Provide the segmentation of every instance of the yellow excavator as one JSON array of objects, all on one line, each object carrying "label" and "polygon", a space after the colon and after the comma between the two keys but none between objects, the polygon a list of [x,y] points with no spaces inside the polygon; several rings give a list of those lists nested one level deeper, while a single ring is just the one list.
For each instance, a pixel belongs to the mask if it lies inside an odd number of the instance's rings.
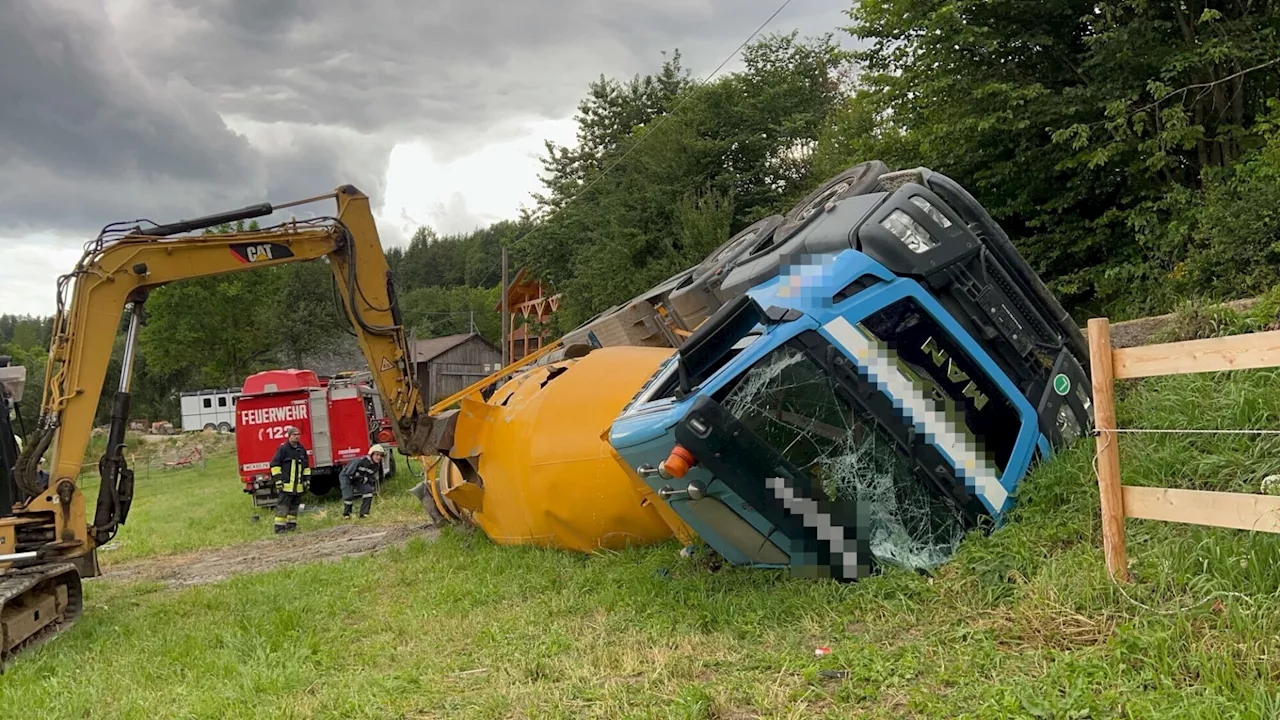
[{"label": "yellow excavator", "polygon": [[[58,280],[58,302],[44,383],[40,419],[0,487],[0,663],[73,623],[83,611],[81,580],[99,574],[95,549],[110,541],[128,519],[133,499],[133,472],[125,458],[124,431],[128,426],[133,364],[147,293],[167,283],[309,260],[328,259],[342,304],[391,419],[400,451],[406,456],[458,455],[453,465],[466,467],[470,447],[454,453],[452,436],[457,411],[433,418],[412,372],[412,358],[387,263],[366,195],[350,185],[328,194],[278,205],[263,204],[171,224],[140,222],[111,224],[87,246],[75,269]],[[128,317],[119,385],[114,391],[107,447],[97,466],[102,481],[91,518],[78,480],[118,329],[126,310]],[[210,227],[268,215],[299,204],[337,200],[337,215],[289,222],[250,232],[189,234]],[[639,511],[640,519],[611,518],[606,531],[661,541],[670,533],[654,513],[628,498],[622,503]],[[439,521],[433,501],[423,505]],[[502,536],[530,536],[518,528]],[[548,510],[563,515],[563,503]]]},{"label": "yellow excavator", "polygon": [[[325,196],[274,206],[266,204],[162,226],[143,221],[110,225],[90,243],[72,272],[58,279],[58,300],[38,422],[0,490],[0,656],[6,659],[23,647],[37,643],[74,621],[82,611],[81,578],[98,575],[96,548],[111,540],[127,520],[133,499],[133,471],[127,465],[124,440],[129,417],[132,373],[144,303],[150,290],[171,282],[326,257],[373,376],[394,417],[397,439],[407,451],[426,446],[431,423],[408,366],[410,355],[367,197],[349,185]],[[113,397],[106,451],[97,465],[101,482],[92,519],[78,481],[121,317],[129,312],[119,385]],[[338,215],[288,223],[257,231],[222,234],[182,235],[197,230],[267,215],[286,207],[326,199],[337,200]],[[47,458],[47,473],[41,471],[41,458]]]},{"label": "yellow excavator", "polygon": [[[601,365],[602,373],[627,375],[627,383],[604,382],[597,372],[588,402],[577,403],[591,417],[571,419],[566,431],[560,411],[541,417],[555,432],[540,433],[523,421],[515,424],[541,438],[542,452],[530,454],[528,437],[496,441],[509,444],[501,460],[487,460],[485,481],[476,476],[477,434],[458,420],[476,416],[479,394],[462,400],[462,410],[444,411],[457,397],[430,409],[419,389],[391,275],[366,195],[348,184],[328,194],[281,204],[264,204],[165,225],[141,221],[109,225],[87,247],[76,267],[58,281],[58,301],[37,426],[26,440],[7,477],[0,477],[0,667],[22,649],[38,644],[73,623],[83,612],[81,579],[99,574],[95,549],[110,541],[127,521],[134,494],[134,479],[125,454],[133,363],[148,292],[167,283],[309,260],[327,259],[342,304],[391,419],[400,453],[413,457],[440,456],[459,480],[450,500],[424,483],[415,490],[436,522],[462,520],[479,525],[500,543],[527,542],[587,550],[629,542],[659,542],[672,537],[672,523],[683,526],[644,484],[621,468],[600,434],[614,414],[669,352],[647,348],[622,349],[612,367]],[[128,315],[119,384],[114,393],[106,450],[97,464],[101,482],[92,519],[78,481],[118,330],[126,310]],[[193,234],[204,229],[266,216],[290,207],[331,200],[337,203],[337,215],[288,222],[248,232]],[[498,523],[478,523],[458,506],[477,506],[468,491],[498,500],[492,510],[507,513]],[[510,384],[529,382],[521,396],[528,399],[556,368],[551,366],[524,373]],[[576,372],[572,383],[558,383],[555,391],[569,390],[585,376]]]}]

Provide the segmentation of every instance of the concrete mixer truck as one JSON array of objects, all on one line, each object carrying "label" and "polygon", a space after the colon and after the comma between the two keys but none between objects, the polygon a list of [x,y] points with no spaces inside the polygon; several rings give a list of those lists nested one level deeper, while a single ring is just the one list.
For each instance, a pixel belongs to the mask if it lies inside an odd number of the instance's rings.
[{"label": "concrete mixer truck", "polygon": [[892,172],[881,162],[854,166],[820,186],[786,215],[765,218],[731,239],[698,265],[565,335],[561,346],[503,384],[486,400],[474,393],[440,418],[440,456],[422,490],[429,511],[474,524],[499,543],[529,543],[586,551],[678,537],[687,543],[699,537],[732,564],[791,569],[798,574],[854,581],[884,562],[920,569],[944,563],[967,532],[1001,525],[1029,468],[1093,427],[1086,344],[1077,326],[1016,250],[1003,230],[965,189],[944,175],[922,168]]}]

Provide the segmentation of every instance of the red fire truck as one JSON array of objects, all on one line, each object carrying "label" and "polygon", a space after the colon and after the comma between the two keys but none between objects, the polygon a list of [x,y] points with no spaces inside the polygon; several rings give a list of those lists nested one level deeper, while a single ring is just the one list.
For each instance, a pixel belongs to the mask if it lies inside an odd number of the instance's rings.
[{"label": "red fire truck", "polygon": [[[389,421],[384,414],[380,396],[367,378],[353,373],[322,380],[313,371],[290,369],[260,372],[246,379],[242,392],[236,402],[236,422],[235,429],[240,478],[256,507],[273,505],[279,499],[269,472],[270,461],[280,444],[286,441],[285,430],[291,425],[300,428],[302,442],[312,460],[311,494],[324,495],[338,486],[338,473],[346,463],[366,453],[374,442],[391,447],[395,444]],[[395,473],[394,453],[390,450],[384,454],[384,478]]]}]

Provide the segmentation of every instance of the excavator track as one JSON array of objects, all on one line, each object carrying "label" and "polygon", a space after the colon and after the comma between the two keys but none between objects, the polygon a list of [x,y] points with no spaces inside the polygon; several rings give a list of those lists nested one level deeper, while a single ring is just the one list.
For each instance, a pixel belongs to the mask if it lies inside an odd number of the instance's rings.
[{"label": "excavator track", "polygon": [[64,563],[9,570],[0,576],[0,671],[7,667],[18,654],[39,645],[76,621],[83,612],[83,598],[81,577],[75,565]]}]

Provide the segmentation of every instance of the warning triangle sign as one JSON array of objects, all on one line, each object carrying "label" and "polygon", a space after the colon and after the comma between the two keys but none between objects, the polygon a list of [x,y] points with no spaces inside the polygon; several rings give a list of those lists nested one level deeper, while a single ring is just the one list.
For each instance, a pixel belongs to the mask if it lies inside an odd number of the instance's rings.
[{"label": "warning triangle sign", "polygon": [[381,362],[380,371],[383,372],[388,371],[393,369],[393,365],[388,358],[384,357]]}]

